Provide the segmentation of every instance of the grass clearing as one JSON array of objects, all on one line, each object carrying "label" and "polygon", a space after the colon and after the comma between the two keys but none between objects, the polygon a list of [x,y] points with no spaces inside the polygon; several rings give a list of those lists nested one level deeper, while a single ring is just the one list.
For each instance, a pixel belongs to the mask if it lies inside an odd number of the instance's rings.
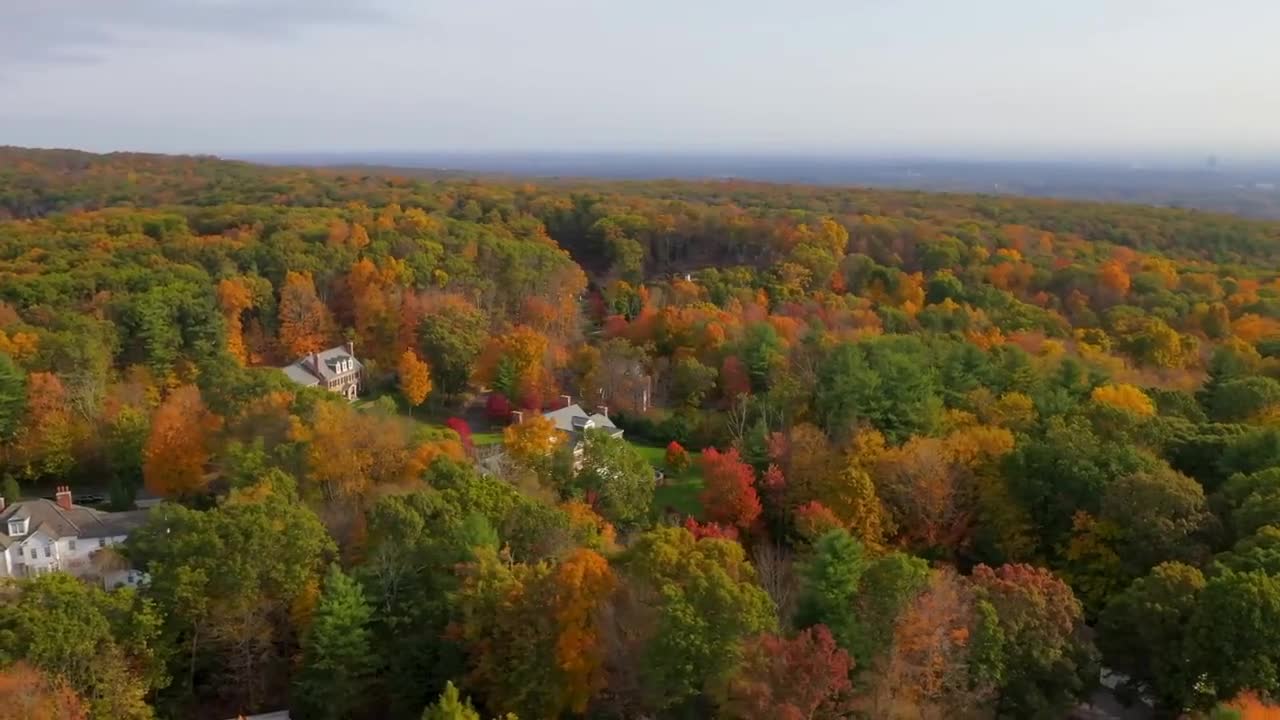
[{"label": "grass clearing", "polygon": [[665,483],[656,488],[654,499],[655,511],[662,512],[669,508],[683,514],[701,518],[703,510],[699,497],[704,485],[700,461],[700,453],[690,452],[691,466],[685,473],[671,473],[665,466],[666,448],[632,443],[633,447],[655,468],[663,470],[666,474]]}]

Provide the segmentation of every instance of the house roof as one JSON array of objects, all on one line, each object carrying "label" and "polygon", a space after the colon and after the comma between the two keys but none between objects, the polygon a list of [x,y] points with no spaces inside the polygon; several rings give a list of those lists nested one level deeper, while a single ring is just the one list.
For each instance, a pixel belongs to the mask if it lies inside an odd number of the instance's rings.
[{"label": "house roof", "polygon": [[[73,504],[70,511],[62,509],[54,500],[39,499],[14,503],[0,514],[0,548],[5,548],[40,531],[52,538],[82,538],[89,539],[127,535],[145,522],[149,511],[106,512]],[[10,537],[7,532],[9,520],[28,519],[27,533],[20,538]]]},{"label": "house roof", "polygon": [[571,404],[563,408],[544,413],[544,417],[552,420],[556,429],[569,434],[579,434],[590,428],[610,430],[617,430],[616,426],[606,415],[598,413],[588,414],[579,404]]},{"label": "house roof", "polygon": [[348,360],[352,361],[356,370],[362,370],[364,366],[345,346],[332,347],[314,354],[318,362],[313,365],[311,355],[306,356],[285,367],[281,368],[290,379],[300,384],[308,386],[317,385],[321,381],[327,381],[342,375],[337,369],[341,361]]}]

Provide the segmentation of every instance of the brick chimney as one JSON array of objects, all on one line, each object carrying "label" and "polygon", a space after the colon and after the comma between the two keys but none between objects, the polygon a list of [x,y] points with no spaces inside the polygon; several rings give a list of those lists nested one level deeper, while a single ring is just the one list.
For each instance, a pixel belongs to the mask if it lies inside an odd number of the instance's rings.
[{"label": "brick chimney", "polygon": [[563,408],[570,406],[572,403],[572,396],[565,394],[560,396],[561,406]]},{"label": "brick chimney", "polygon": [[72,493],[69,486],[62,485],[56,488],[55,499],[58,506],[65,511],[71,511],[73,503]]},{"label": "brick chimney", "polygon": [[597,413],[605,417],[609,417],[609,409],[607,405],[602,404],[597,406]]},{"label": "brick chimney", "polygon": [[354,358],[354,343],[352,340],[348,340],[345,344],[345,349],[347,353],[350,357]]},{"label": "brick chimney", "polygon": [[0,495],[0,512],[4,511],[6,507],[6,501],[4,497]]},{"label": "brick chimney", "polygon": [[511,412],[511,425],[520,425],[523,421],[523,412],[518,410]]}]

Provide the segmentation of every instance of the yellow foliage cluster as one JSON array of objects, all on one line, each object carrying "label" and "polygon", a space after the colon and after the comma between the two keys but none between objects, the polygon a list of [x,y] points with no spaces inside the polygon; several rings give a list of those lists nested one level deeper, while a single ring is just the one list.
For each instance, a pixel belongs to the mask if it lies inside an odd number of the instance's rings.
[{"label": "yellow foliage cluster", "polygon": [[1127,384],[1109,384],[1095,388],[1091,394],[1091,401],[1142,416],[1152,416],[1156,413],[1154,404],[1148,396],[1135,386]]}]

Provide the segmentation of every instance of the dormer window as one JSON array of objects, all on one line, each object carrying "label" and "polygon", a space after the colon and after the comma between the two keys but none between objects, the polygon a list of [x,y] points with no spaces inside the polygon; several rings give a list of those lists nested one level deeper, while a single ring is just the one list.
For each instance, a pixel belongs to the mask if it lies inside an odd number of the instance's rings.
[{"label": "dormer window", "polygon": [[28,520],[25,518],[20,519],[10,520],[8,524],[8,535],[12,537],[20,537],[27,534]]}]

